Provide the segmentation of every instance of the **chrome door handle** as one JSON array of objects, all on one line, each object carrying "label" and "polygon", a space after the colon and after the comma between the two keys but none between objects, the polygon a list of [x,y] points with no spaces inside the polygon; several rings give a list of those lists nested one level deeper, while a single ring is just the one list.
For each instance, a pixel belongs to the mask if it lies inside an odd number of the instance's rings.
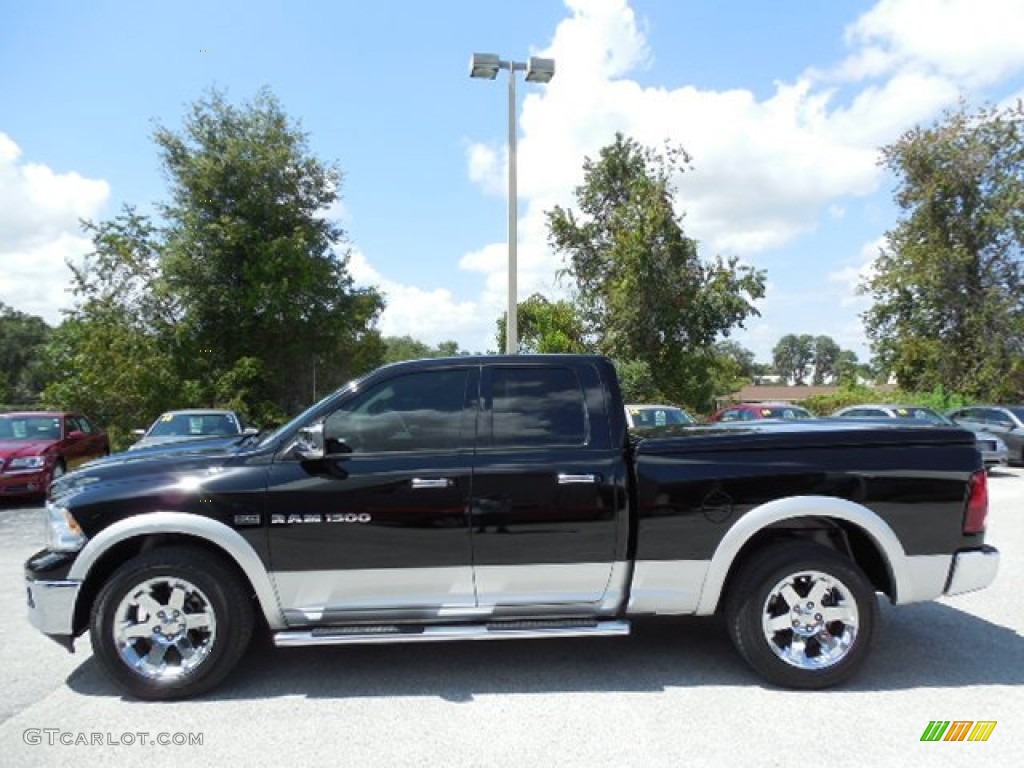
[{"label": "chrome door handle", "polygon": [[447,478],[414,478],[410,481],[413,489],[436,488],[446,488],[454,485],[454,480]]},{"label": "chrome door handle", "polygon": [[592,484],[598,482],[598,476],[593,474],[575,474],[559,473],[558,478],[558,484]]}]

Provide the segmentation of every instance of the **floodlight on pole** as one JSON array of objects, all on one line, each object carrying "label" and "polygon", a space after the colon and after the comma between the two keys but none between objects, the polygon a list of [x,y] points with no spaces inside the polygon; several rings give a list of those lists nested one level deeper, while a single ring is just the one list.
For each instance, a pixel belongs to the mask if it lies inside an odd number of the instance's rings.
[{"label": "floodlight on pole", "polygon": [[473,53],[470,63],[470,78],[494,80],[501,69],[509,71],[508,102],[508,303],[506,325],[506,354],[516,354],[518,350],[517,303],[517,190],[516,117],[515,71],[525,72],[525,81],[536,83],[549,83],[555,72],[555,63],[553,59],[536,57],[530,57],[527,62],[503,60],[496,54]]}]

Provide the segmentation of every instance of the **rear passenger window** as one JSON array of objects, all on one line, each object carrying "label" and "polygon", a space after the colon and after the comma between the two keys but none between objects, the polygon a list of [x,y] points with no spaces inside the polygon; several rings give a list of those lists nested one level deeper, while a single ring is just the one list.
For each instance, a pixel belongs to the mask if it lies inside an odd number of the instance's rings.
[{"label": "rear passenger window", "polygon": [[587,442],[587,428],[584,395],[576,373],[572,369],[557,367],[531,368],[498,367],[493,369],[491,390],[492,444],[496,446],[581,445]]}]

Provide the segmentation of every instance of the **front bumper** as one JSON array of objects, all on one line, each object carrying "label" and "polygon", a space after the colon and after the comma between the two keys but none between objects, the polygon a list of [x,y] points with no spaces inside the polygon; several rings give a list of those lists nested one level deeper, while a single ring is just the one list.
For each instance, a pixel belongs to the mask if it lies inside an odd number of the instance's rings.
[{"label": "front bumper", "polygon": [[46,494],[49,472],[48,467],[40,469],[20,469],[12,470],[8,469],[0,473],[0,496],[25,496]]},{"label": "front bumper", "polygon": [[70,651],[73,651],[74,617],[77,599],[82,585],[81,581],[69,580],[45,581],[26,579],[28,611],[31,624],[45,634],[51,637]]},{"label": "front bumper", "polygon": [[979,549],[960,551],[955,554],[950,568],[948,581],[944,591],[944,595],[956,595],[988,587],[994,580],[998,570],[1000,556],[998,549],[986,545]]}]

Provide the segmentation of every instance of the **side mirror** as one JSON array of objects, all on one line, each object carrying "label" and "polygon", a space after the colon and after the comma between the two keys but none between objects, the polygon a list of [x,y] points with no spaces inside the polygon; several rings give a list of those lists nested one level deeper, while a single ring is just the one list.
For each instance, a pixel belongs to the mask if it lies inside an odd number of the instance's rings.
[{"label": "side mirror", "polygon": [[242,436],[249,436],[259,434],[259,430],[254,427],[248,427],[243,430]]},{"label": "side mirror", "polygon": [[73,430],[67,434],[67,439],[81,439],[86,434],[80,430]]},{"label": "side mirror", "polygon": [[132,435],[139,438],[143,437],[145,434],[145,429],[134,429],[130,431]]},{"label": "side mirror", "polygon": [[322,422],[299,430],[296,440],[294,452],[301,460],[308,461],[323,459],[325,454],[324,448],[323,427]]}]

